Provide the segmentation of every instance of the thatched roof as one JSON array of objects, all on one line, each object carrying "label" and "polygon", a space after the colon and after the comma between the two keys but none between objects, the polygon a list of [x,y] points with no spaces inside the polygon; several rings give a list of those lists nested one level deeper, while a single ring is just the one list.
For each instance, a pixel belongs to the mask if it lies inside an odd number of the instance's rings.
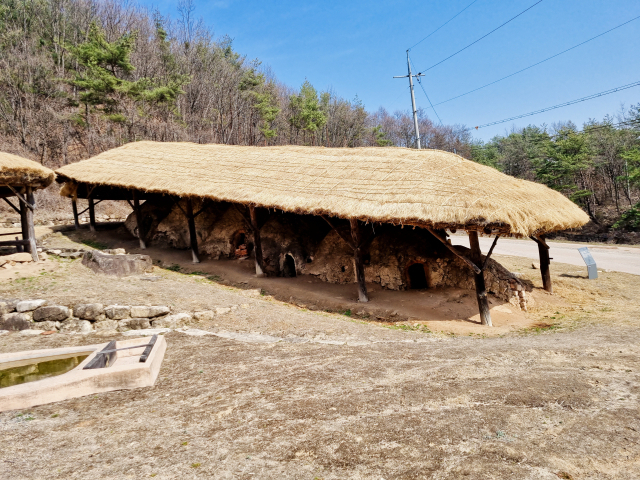
[{"label": "thatched roof", "polygon": [[503,231],[518,235],[525,235],[579,227],[588,222],[587,214],[562,195],[542,185],[514,178],[451,153],[441,151],[400,148],[335,148],[290,146],[270,147],[253,147],[180,143],[136,142],[128,144],[58,170],[59,180],[130,188],[148,192],[200,197],[272,208],[298,213],[323,214],[366,221],[462,228],[469,225],[485,225],[502,226]]},{"label": "thatched roof", "polygon": [[53,182],[55,175],[53,171],[35,162],[16,155],[0,152],[0,186],[4,185],[17,186],[30,186],[36,188],[45,188]]}]

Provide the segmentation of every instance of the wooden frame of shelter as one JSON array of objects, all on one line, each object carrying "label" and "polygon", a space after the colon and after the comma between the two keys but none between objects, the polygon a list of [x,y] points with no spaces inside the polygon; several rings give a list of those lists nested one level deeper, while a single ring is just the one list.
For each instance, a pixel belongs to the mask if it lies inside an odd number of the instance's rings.
[{"label": "wooden frame of shelter", "polygon": [[[511,177],[448,152],[397,148],[336,148],[284,146],[280,147],[252,147],[180,143],[136,142],[103,153],[91,159],[58,169],[58,181],[66,183],[61,194],[77,198],[132,200],[137,219],[141,247],[145,248],[144,227],[139,201],[161,195],[188,199],[185,214],[189,223],[190,243],[194,262],[199,261],[195,220],[191,199],[198,198],[235,204],[254,235],[256,274],[263,275],[264,268],[257,208],[277,209],[287,212],[322,216],[353,251],[359,301],[369,301],[365,280],[363,254],[373,237],[363,234],[362,223],[405,225],[426,229],[473,271],[481,322],[486,325],[492,325],[483,272],[500,236],[530,237],[538,243],[544,288],[551,292],[548,248],[544,239],[545,233],[579,227],[588,222],[588,216],[567,198],[545,186]],[[443,235],[447,229],[453,232],[461,229],[469,234],[470,255],[451,245]],[[496,236],[490,250],[483,259],[478,239],[481,233]],[[349,232],[336,226],[333,217],[349,221]]]},{"label": "wooden frame of shelter", "polygon": [[[36,242],[34,220],[35,203],[34,190],[45,188],[53,182],[55,175],[53,171],[33,161],[11,154],[0,152],[0,198],[19,214],[21,222],[21,231],[4,233],[0,236],[11,236],[20,234],[23,239],[6,240],[0,241],[0,246],[15,246],[18,252],[26,251],[31,254],[34,261],[39,261]],[[11,201],[11,197],[15,197],[16,205]]]}]

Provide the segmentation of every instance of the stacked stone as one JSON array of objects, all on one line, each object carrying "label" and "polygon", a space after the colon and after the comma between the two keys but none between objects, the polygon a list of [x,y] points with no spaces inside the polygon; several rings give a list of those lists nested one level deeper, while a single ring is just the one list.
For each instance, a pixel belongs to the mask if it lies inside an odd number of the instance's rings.
[{"label": "stacked stone", "polygon": [[[97,303],[76,305],[72,308],[60,305],[47,305],[47,300],[30,300],[22,301],[14,299],[0,300],[0,330],[7,330],[11,331],[26,330],[59,331],[63,333],[80,333],[85,334],[94,331],[120,331],[135,330],[152,328],[176,328],[189,323],[193,320],[194,315],[187,313],[170,314],[170,308],[166,306],[147,306],[105,305]],[[213,312],[209,311],[195,312],[196,321],[213,319]]]}]

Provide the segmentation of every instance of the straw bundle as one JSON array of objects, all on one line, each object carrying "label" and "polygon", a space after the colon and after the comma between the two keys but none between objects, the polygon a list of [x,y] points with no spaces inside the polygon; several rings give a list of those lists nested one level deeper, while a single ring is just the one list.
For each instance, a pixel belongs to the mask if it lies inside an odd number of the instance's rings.
[{"label": "straw bundle", "polygon": [[33,161],[23,158],[19,156],[3,152],[0,152],[0,185],[23,186],[30,186],[34,188],[45,188],[53,182],[55,175],[53,171]]},{"label": "straw bundle", "polygon": [[290,146],[270,147],[253,147],[180,143],[136,142],[105,152],[90,159],[63,167],[57,171],[61,180],[113,186],[181,196],[194,196],[279,209],[296,213],[323,214],[366,221],[462,228],[466,226],[498,225],[506,234],[525,235],[579,227],[588,221],[587,215],[564,196],[542,185],[517,179],[449,152],[400,148],[335,148]]}]

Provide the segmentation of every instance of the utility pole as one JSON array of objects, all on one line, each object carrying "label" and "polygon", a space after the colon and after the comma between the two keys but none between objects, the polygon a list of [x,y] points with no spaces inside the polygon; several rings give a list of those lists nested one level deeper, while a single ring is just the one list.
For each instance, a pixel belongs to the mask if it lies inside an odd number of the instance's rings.
[{"label": "utility pole", "polygon": [[415,133],[417,140],[417,149],[421,149],[420,137],[415,99],[413,82],[412,78],[416,77],[424,76],[421,72],[416,75],[412,75],[410,60],[409,55],[409,50],[407,50],[407,55],[408,75],[402,76],[395,76],[392,78],[409,78],[412,106],[414,125]]}]

